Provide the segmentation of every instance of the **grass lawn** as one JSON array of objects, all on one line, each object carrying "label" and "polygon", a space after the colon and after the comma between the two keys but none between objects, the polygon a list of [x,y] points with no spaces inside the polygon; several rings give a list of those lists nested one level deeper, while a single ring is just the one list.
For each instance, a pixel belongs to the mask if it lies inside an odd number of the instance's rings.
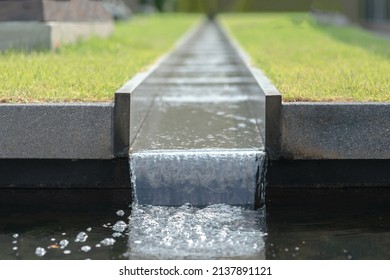
[{"label": "grass lawn", "polygon": [[324,26],[318,25],[308,14],[250,14],[248,15],[227,15],[222,18],[224,23],[252,58],[254,64],[264,71],[282,93],[284,101],[390,101],[390,39],[381,38],[355,27],[342,27]]},{"label": "grass lawn", "polygon": [[116,90],[138,72],[154,62],[160,56],[171,48],[176,40],[195,23],[199,17],[185,15],[160,15],[147,17],[137,17],[127,22],[116,23],[116,32],[108,39],[93,38],[87,41],[71,45],[63,45],[57,53],[48,51],[24,52],[9,51],[0,53],[0,102],[38,102],[42,101],[49,102],[72,101],[112,101]]}]

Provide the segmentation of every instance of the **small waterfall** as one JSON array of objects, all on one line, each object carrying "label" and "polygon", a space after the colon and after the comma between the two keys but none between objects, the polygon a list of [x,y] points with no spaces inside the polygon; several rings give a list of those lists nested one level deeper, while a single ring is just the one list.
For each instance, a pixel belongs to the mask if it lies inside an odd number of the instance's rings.
[{"label": "small waterfall", "polygon": [[[211,155],[203,153],[175,154],[171,153],[163,154],[155,154],[151,157],[146,154],[132,156],[130,160],[132,190],[133,194],[132,212],[129,218],[129,250],[127,256],[131,259],[221,259],[227,258],[250,259],[265,259],[265,253],[265,190],[265,177],[266,159],[264,153],[240,152],[229,153],[220,151]],[[251,202],[243,205],[230,205],[220,199],[234,199],[235,191],[247,193],[241,197],[251,195]],[[175,201],[174,205],[144,204],[145,201],[151,202],[164,201]],[[142,170],[146,159],[149,163],[149,170]],[[199,176],[198,166],[202,166],[201,171],[209,171]],[[172,164],[176,164],[175,172],[169,172]],[[175,199],[161,198],[168,195],[174,195]],[[207,197],[211,201],[218,202],[211,204],[205,202]],[[189,201],[202,204],[191,205]],[[205,163],[206,159],[215,163]],[[225,177],[217,178],[221,174],[225,174]],[[237,191],[232,190],[237,183]],[[234,183],[228,182],[234,177]],[[185,181],[189,186],[181,185]],[[235,162],[233,167],[228,164]],[[231,194],[221,194],[225,191]],[[167,165],[166,160],[171,163]],[[137,198],[141,194],[141,199]]]},{"label": "small waterfall", "polygon": [[134,203],[142,205],[178,206],[188,203],[198,206],[206,206],[212,204],[221,204],[238,205],[251,208],[259,208],[264,205],[266,156],[264,152],[253,150],[217,150],[149,151],[130,154],[131,183]]}]

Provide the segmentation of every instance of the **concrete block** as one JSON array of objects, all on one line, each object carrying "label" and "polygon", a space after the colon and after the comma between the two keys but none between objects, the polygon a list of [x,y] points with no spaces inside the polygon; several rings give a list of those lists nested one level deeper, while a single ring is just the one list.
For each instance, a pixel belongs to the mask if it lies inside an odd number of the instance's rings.
[{"label": "concrete block", "polygon": [[114,30],[114,24],[112,21],[96,22],[56,22],[51,22],[46,23],[50,28],[50,40],[51,48],[56,48],[63,44],[67,44],[76,42],[82,40],[84,40],[92,36],[96,36],[105,38],[109,36]]},{"label": "concrete block", "polygon": [[0,50],[13,49],[24,49],[28,50],[35,49],[54,49],[59,47],[63,44],[73,43],[87,38],[93,35],[95,36],[106,37],[110,35],[114,30],[114,24],[110,21],[106,21],[104,22],[0,22]]},{"label": "concrete block", "polygon": [[113,103],[60,103],[58,104],[0,104],[0,158],[51,159],[108,159],[113,158]]},{"label": "concrete block", "polygon": [[0,50],[13,49],[25,49],[29,50],[34,49],[49,49],[51,45],[50,26],[47,25],[41,22],[0,22]]},{"label": "concrete block", "polygon": [[282,110],[282,157],[290,159],[390,159],[390,103],[283,103]]}]

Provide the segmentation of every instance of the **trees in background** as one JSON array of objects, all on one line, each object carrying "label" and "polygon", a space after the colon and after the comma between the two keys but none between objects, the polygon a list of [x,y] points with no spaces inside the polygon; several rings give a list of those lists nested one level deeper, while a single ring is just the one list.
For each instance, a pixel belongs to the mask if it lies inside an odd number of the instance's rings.
[{"label": "trees in background", "polygon": [[271,11],[308,11],[311,7],[312,0],[176,0],[176,10],[180,12],[200,12],[205,13],[210,12],[248,12]]},{"label": "trees in background", "polygon": [[[198,13],[223,12],[250,12],[273,11],[307,11],[313,8],[315,9],[329,11],[338,11],[342,10],[343,4],[346,1],[352,1],[350,0],[138,0],[141,5],[151,5],[161,12],[170,12],[175,11],[179,12]],[[128,1],[137,1],[137,0],[125,0]],[[355,2],[360,0],[351,0]]]}]

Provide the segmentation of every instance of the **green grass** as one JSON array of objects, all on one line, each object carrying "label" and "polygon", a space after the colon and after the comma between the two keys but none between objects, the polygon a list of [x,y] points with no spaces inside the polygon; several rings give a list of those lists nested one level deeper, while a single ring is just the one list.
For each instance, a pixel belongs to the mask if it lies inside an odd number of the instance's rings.
[{"label": "green grass", "polygon": [[390,40],[379,37],[355,27],[342,27],[324,26],[318,25],[308,14],[253,14],[249,15],[227,15],[223,17],[223,21],[239,42],[252,58],[254,64],[263,70],[281,92],[285,101],[390,101]]},{"label": "green grass", "polygon": [[99,101],[112,101],[115,91],[138,72],[150,65],[160,56],[167,51],[174,45],[175,41],[197,21],[198,17],[194,16],[174,15],[161,15],[148,17],[137,17],[127,22],[117,23],[115,33],[108,39],[95,38],[72,45],[64,45],[56,52],[45,51],[25,52],[9,51],[0,53],[0,102],[33,102],[88,101],[92,102]]}]

